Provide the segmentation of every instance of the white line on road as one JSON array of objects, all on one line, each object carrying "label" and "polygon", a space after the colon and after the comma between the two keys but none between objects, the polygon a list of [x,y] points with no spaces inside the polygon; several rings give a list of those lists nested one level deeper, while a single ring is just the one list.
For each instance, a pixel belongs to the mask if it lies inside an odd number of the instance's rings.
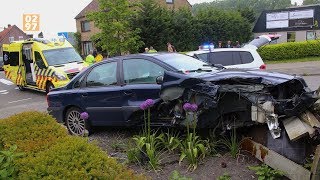
[{"label": "white line on road", "polygon": [[28,98],[24,99],[13,101],[8,102],[9,104],[23,101],[30,100],[32,98]]},{"label": "white line on road", "polygon": [[0,79],[0,82],[7,85],[12,85],[15,84],[10,81],[4,79]]},{"label": "white line on road", "polygon": [[2,92],[4,93],[0,93],[0,94],[4,95],[9,93],[7,92]]},{"label": "white line on road", "polygon": [[0,93],[6,92],[8,90],[0,90]]}]

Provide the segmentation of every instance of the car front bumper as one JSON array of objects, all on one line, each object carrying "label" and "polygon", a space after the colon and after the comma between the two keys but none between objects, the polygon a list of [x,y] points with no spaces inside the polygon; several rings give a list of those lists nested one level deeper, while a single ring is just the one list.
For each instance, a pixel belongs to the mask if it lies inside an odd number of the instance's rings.
[{"label": "car front bumper", "polygon": [[57,122],[62,123],[64,122],[63,113],[63,107],[48,107],[47,109],[48,113],[54,117],[57,121]]}]

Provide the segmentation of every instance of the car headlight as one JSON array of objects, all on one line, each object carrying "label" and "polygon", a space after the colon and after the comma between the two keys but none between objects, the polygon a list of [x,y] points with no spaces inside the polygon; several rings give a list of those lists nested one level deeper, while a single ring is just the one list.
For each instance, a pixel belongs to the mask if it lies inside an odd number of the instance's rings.
[{"label": "car headlight", "polygon": [[58,73],[56,71],[55,76],[58,78],[56,79],[63,80],[67,80],[66,76],[64,74]]}]

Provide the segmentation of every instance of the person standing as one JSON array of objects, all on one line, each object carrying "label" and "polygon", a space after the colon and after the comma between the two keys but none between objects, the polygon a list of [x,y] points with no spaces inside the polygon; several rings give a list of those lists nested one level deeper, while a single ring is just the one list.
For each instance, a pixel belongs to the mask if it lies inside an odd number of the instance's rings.
[{"label": "person standing", "polygon": [[222,41],[219,41],[218,44],[218,48],[223,48],[222,43]]},{"label": "person standing", "polygon": [[227,43],[226,48],[232,48],[232,45],[230,40],[228,40]]},{"label": "person standing", "polygon": [[152,47],[154,46],[150,46],[150,48],[148,52],[151,53],[156,53],[157,51]]},{"label": "person standing", "polygon": [[144,53],[148,53],[149,52],[149,48],[147,47],[146,46]]},{"label": "person standing", "polygon": [[236,41],[235,48],[240,48],[241,47],[239,41]]},{"label": "person standing", "polygon": [[89,66],[90,65],[94,64],[95,60],[95,57],[93,56],[93,52],[91,49],[89,53],[86,57],[85,60],[86,64],[87,62]]},{"label": "person standing", "polygon": [[169,42],[168,41],[167,46],[168,52],[176,52],[176,50],[174,46]]}]

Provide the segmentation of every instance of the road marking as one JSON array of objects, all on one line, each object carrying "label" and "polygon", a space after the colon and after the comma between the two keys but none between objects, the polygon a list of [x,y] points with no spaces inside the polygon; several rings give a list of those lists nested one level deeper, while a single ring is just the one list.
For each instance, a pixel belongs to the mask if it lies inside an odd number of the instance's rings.
[{"label": "road marking", "polygon": [[7,85],[12,85],[15,84],[10,81],[4,79],[0,79],[0,82]]},{"label": "road marking", "polygon": [[17,86],[15,89],[19,89]]},{"label": "road marking", "polygon": [[24,99],[13,101],[8,102],[9,104],[23,101],[30,100],[32,98],[28,98]]},{"label": "road marking", "polygon": [[0,90],[0,93],[6,92],[8,90]]},{"label": "road marking", "polygon": [[0,93],[3,95],[10,93],[8,92],[3,92],[5,93]]}]

